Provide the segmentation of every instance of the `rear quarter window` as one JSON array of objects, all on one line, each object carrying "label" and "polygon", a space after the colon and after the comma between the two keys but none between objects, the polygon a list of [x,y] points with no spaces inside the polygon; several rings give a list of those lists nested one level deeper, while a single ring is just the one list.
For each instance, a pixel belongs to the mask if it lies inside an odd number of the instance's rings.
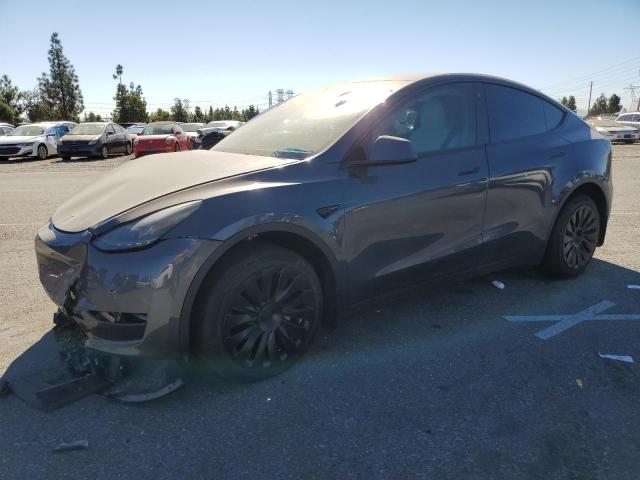
[{"label": "rear quarter window", "polygon": [[543,101],[545,118],[546,122],[547,130],[553,130],[559,126],[562,122],[564,118],[565,112],[560,109],[547,101]]},{"label": "rear quarter window", "polygon": [[547,122],[545,116],[545,106],[546,102],[538,97],[514,88],[490,84],[485,85],[491,139],[492,143],[507,141],[547,132]]}]

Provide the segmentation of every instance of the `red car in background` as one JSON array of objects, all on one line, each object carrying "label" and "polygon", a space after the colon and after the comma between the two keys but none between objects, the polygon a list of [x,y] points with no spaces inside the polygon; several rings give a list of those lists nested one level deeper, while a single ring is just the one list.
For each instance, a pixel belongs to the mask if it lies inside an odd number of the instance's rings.
[{"label": "red car in background", "polygon": [[180,126],[175,122],[155,122],[146,125],[143,131],[134,141],[134,156],[137,157],[147,154],[166,152],[172,152],[191,149],[191,143],[188,137]]}]

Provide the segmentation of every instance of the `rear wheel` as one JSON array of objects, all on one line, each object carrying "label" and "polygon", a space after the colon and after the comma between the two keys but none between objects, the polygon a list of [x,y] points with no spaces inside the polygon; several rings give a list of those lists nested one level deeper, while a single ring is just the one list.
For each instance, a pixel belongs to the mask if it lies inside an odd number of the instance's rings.
[{"label": "rear wheel", "polygon": [[270,377],[287,369],[299,359],[307,349],[319,326],[322,307],[322,289],[315,271],[307,261],[292,251],[267,243],[255,245],[250,252],[238,251],[217,267],[212,278],[204,284],[196,311],[194,337],[198,354],[208,367],[225,377],[246,380],[257,380]]},{"label": "rear wheel", "polygon": [[577,195],[564,206],[558,217],[550,238],[542,265],[547,272],[553,276],[566,278],[576,276],[582,273],[590,262],[597,246],[600,232],[600,217],[598,209],[594,201],[586,195]]},{"label": "rear wheel", "polygon": [[48,150],[46,146],[42,144],[38,146],[37,151],[37,157],[41,160],[45,160],[48,156]]}]

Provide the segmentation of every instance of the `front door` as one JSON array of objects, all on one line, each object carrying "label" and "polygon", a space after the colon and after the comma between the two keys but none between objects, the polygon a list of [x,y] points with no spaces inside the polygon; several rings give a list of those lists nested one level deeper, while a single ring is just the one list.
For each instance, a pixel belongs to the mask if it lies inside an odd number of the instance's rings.
[{"label": "front door", "polygon": [[358,150],[365,157],[376,138],[382,134],[410,139],[419,159],[412,163],[347,168],[349,175],[346,190],[348,201],[346,210],[345,239],[350,279],[356,302],[370,296],[436,277],[470,269],[476,266],[482,242],[482,219],[488,180],[488,170],[484,148],[477,140],[477,87],[470,83],[455,83],[434,87],[415,95],[390,111],[373,130]]}]

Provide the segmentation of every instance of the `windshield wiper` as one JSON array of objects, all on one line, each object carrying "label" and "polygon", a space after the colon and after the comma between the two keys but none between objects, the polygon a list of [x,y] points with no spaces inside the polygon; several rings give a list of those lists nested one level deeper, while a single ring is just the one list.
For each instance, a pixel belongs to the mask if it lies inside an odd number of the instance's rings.
[{"label": "windshield wiper", "polygon": [[298,148],[290,147],[292,148],[287,148],[279,150],[273,152],[273,156],[278,158],[297,159],[303,159],[313,154],[313,151]]}]

